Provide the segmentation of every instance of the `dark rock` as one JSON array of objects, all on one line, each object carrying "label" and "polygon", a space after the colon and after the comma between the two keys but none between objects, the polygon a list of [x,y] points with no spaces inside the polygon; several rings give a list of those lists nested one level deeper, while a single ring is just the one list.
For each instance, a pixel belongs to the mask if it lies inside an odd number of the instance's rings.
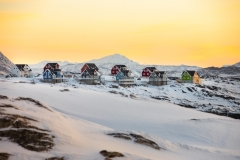
[{"label": "dark rock", "polygon": [[106,150],[102,150],[101,152],[100,150],[100,154],[105,157],[107,158],[105,159],[110,158],[120,157],[124,157],[125,156],[121,153],[117,152],[110,152]]},{"label": "dark rock", "polygon": [[12,154],[4,153],[0,153],[0,160],[8,160],[11,155]]}]

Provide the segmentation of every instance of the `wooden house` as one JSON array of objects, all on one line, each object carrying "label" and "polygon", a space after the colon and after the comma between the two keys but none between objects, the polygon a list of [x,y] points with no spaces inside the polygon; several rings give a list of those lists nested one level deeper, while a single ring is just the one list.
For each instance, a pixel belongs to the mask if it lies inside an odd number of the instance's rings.
[{"label": "wooden house", "polygon": [[149,78],[147,77],[151,77],[150,76],[153,72],[157,70],[155,67],[147,67],[143,69],[142,72],[142,77]]},{"label": "wooden house", "polygon": [[201,84],[202,82],[201,78],[200,77],[196,71],[187,70],[183,72],[181,76],[181,79],[182,83],[190,83]]},{"label": "wooden house", "polygon": [[132,76],[132,72],[130,70],[122,69],[116,74],[116,81],[119,85],[124,86],[129,86],[137,84],[135,82],[134,76]]},{"label": "wooden house", "polygon": [[93,63],[87,63],[81,68],[81,72],[79,80],[82,84],[83,83],[91,85],[96,84],[100,84],[101,75],[100,75],[98,67]]},{"label": "wooden house", "polygon": [[98,67],[93,63],[88,63],[84,64],[84,65],[81,69],[81,73],[85,71],[84,70],[88,69],[92,69],[98,71],[99,71]]},{"label": "wooden house", "polygon": [[17,64],[13,66],[11,72],[11,74],[17,77],[26,77],[28,78],[33,76],[32,73],[32,71],[30,67],[26,64]]},{"label": "wooden house", "polygon": [[43,80],[46,82],[59,83],[64,81],[64,77],[62,73],[62,72],[58,63],[47,63],[43,69]]},{"label": "wooden house", "polygon": [[121,69],[125,70],[128,68],[124,65],[116,65],[112,67],[111,72],[112,75],[116,75]]},{"label": "wooden house", "polygon": [[149,84],[152,85],[159,86],[163,85],[167,85],[167,76],[165,71],[158,71],[156,70],[152,72],[149,78]]}]

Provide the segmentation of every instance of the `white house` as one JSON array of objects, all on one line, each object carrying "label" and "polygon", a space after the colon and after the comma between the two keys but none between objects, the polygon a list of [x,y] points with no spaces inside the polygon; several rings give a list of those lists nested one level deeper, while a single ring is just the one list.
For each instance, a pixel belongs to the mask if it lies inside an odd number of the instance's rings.
[{"label": "white house", "polygon": [[29,78],[27,77],[32,77],[32,71],[28,65],[26,64],[17,64],[13,66],[11,71],[12,75],[19,77],[25,77]]},{"label": "white house", "polygon": [[154,70],[156,71],[153,71],[149,78],[149,84],[152,85],[158,86],[163,85],[167,85],[167,76],[165,71],[160,71]]}]

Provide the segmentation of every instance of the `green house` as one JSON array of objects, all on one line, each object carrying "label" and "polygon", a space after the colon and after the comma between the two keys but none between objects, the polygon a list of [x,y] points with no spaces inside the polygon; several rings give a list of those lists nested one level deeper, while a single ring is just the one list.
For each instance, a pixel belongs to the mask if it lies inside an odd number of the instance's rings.
[{"label": "green house", "polygon": [[200,82],[200,78],[197,72],[196,71],[192,71],[188,70],[186,71],[184,71],[181,76],[181,79],[183,83],[199,83]]}]

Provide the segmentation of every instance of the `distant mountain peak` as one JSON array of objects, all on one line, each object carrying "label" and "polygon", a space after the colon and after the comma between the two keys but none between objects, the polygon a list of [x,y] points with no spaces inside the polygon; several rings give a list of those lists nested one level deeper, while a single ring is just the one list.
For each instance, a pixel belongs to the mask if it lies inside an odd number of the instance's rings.
[{"label": "distant mountain peak", "polygon": [[118,53],[114,53],[116,54],[109,55],[99,59],[95,59],[87,62],[92,63],[101,64],[105,63],[118,64],[128,64],[132,63],[131,64],[133,63],[138,65],[138,63],[131,60],[126,57],[125,56]]}]

